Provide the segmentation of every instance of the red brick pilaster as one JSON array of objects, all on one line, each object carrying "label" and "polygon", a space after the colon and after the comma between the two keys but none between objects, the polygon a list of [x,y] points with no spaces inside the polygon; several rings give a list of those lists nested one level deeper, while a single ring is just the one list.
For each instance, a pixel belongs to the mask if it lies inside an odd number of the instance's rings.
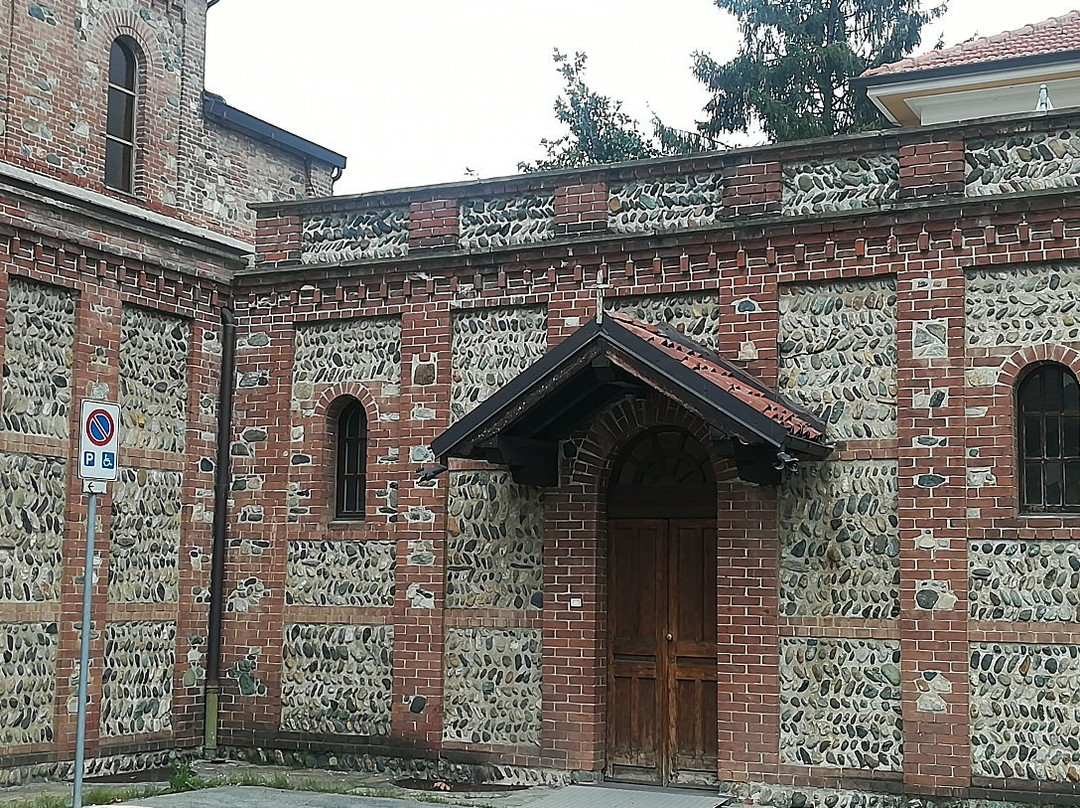
[{"label": "red brick pilaster", "polygon": [[[78,444],[81,399],[96,393],[117,401],[122,303],[117,287],[118,267],[96,260],[85,262],[92,279],[81,292],[77,309],[76,342],[73,366],[70,441]],[[73,461],[68,469],[67,518],[64,531],[63,580],[60,608],[55,746],[73,757],[76,737],[76,716],[81,635],[84,563],[89,498],[83,492]],[[108,612],[108,569],[110,528],[115,484],[109,484],[107,494],[98,497],[98,522],[95,540],[95,577],[93,584],[91,658],[86,726],[86,746],[88,759],[98,753],[105,629]],[[121,449],[121,463],[126,466],[134,465]]]},{"label": "red brick pilaster", "polygon": [[423,749],[438,749],[442,743],[445,606],[446,499],[450,474],[444,473],[427,482],[417,479],[422,468],[434,466],[438,460],[428,453],[431,442],[449,426],[451,325],[447,305],[417,305],[402,315],[402,371],[399,432],[401,460],[396,469],[399,495],[397,523],[393,534],[397,544],[393,705],[392,734]]},{"label": "red brick pilaster", "polygon": [[575,235],[603,231],[607,229],[608,185],[602,182],[560,186],[556,189],[554,198],[557,236]]},{"label": "red brick pilaster", "polygon": [[301,261],[302,245],[302,219],[299,212],[287,213],[271,213],[259,214],[256,227],[255,245],[258,264],[266,265],[294,263]]},{"label": "red brick pilaster", "polygon": [[776,489],[769,487],[753,488],[736,481],[721,481],[719,488],[717,566],[718,754],[719,778],[734,782],[767,782],[775,780],[779,757],[779,648],[778,625],[779,546],[776,521]]},{"label": "red brick pilaster", "polygon": [[452,247],[458,244],[460,211],[458,200],[436,200],[412,203],[409,208],[409,249]]},{"label": "red brick pilaster", "polygon": [[965,186],[965,145],[963,140],[944,140],[902,146],[899,151],[900,199],[906,199],[953,194],[963,194]]},{"label": "red brick pilaster", "polygon": [[[966,462],[963,441],[965,418],[964,367],[964,273],[957,260],[949,257],[953,244],[944,238],[930,242],[926,233],[913,235],[925,259],[901,266],[897,280],[898,341],[898,409],[900,560],[902,703],[904,738],[904,787],[908,793],[962,794],[970,779],[971,753],[968,726],[967,546],[965,526]],[[947,680],[949,692],[939,692],[945,709],[920,699],[930,678]],[[930,583],[947,589],[955,598],[939,598],[931,608],[916,601],[916,594]]]},{"label": "red brick pilaster", "polygon": [[726,173],[724,193],[724,208],[726,217],[737,217],[779,213],[781,206],[782,184],[781,163],[764,155],[747,155],[732,162]]}]

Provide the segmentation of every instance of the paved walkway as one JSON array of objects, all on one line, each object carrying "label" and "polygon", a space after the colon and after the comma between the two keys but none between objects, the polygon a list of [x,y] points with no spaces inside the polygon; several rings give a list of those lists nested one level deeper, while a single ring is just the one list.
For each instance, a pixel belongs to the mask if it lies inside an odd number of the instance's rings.
[{"label": "paved walkway", "polygon": [[717,808],[728,804],[726,799],[698,791],[625,787],[609,785],[587,786],[576,785],[558,789],[536,787],[521,791],[489,794],[474,798],[446,795],[438,798],[426,794],[423,803],[406,798],[365,796],[277,790],[263,787],[229,786],[177,794],[170,794],[122,804],[122,808],[430,808],[435,800],[447,805],[517,808]]},{"label": "paved walkway", "polygon": [[[464,806],[468,808],[718,808],[729,804],[729,800],[707,791],[653,788],[616,784],[576,785],[559,788],[539,785],[517,791],[467,794],[444,794],[410,791],[396,786],[385,773],[307,769],[298,770],[279,766],[257,766],[240,762],[213,763],[200,761],[193,764],[194,774],[205,781],[224,783],[216,787],[182,793],[140,797],[121,804],[127,808],[426,808],[433,805]],[[26,805],[44,797],[70,800],[72,784],[53,781],[0,789],[0,808],[15,803]],[[167,784],[87,783],[89,789],[123,793],[124,789],[138,788],[167,790]]]}]

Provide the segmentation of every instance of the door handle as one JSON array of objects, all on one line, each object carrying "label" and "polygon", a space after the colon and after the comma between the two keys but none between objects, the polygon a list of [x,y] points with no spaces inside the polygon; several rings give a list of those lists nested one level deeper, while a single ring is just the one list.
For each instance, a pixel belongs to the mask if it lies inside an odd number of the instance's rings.
[{"label": "door handle", "polygon": [[673,641],[673,634],[671,633],[667,633],[666,636],[666,640],[669,642]]}]

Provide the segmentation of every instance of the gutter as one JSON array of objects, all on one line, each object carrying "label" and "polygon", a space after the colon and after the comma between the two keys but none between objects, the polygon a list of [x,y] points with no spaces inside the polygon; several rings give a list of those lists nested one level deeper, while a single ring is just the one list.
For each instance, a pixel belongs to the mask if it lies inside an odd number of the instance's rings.
[{"label": "gutter", "polygon": [[235,370],[236,325],[235,314],[228,308],[221,308],[222,332],[222,357],[220,371],[216,470],[214,494],[213,540],[207,646],[207,668],[205,689],[204,755],[209,761],[218,758],[218,737],[222,633],[229,491],[231,480],[230,452],[233,406],[233,393]]}]

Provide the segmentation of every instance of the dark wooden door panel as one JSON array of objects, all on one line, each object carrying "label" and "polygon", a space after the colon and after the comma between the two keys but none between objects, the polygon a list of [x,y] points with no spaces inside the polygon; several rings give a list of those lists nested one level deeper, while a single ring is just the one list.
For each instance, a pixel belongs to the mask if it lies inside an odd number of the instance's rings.
[{"label": "dark wooden door panel", "polygon": [[713,520],[672,520],[669,524],[669,567],[672,584],[668,590],[669,616],[673,639],[670,651],[670,712],[671,718],[670,779],[676,782],[685,781],[696,782],[716,776],[718,725],[717,721],[716,600],[716,528]]},{"label": "dark wooden door panel", "polygon": [[702,783],[715,781],[717,752],[716,598],[716,534],[714,521],[699,519],[612,519],[609,524],[609,606],[608,777],[646,782]]},{"label": "dark wooden door panel", "polygon": [[608,775],[647,782],[656,782],[662,767],[662,683],[665,677],[664,660],[659,647],[666,603],[665,578],[661,573],[666,525],[662,520],[620,520],[609,525],[609,539],[612,549],[609,578],[609,618],[610,658],[608,713]]},{"label": "dark wooden door panel", "polygon": [[692,770],[716,775],[718,737],[717,728],[717,686],[714,662],[711,671],[706,672],[704,666],[700,666],[697,671],[691,671],[682,666],[676,676],[672,703],[675,714],[674,727],[674,771]]},{"label": "dark wooden door panel", "polygon": [[660,752],[655,742],[658,732],[657,724],[659,691],[656,680],[639,669],[612,676],[613,713],[609,717],[609,763],[630,767],[658,770]]}]

